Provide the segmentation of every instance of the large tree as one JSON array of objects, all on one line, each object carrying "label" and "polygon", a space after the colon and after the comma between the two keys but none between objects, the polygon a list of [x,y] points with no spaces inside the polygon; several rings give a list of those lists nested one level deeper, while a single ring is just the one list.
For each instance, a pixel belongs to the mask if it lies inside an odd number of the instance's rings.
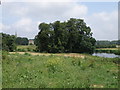
[{"label": "large tree", "polygon": [[16,50],[15,37],[16,36],[12,35],[2,33],[2,50],[9,51],[15,51]]},{"label": "large tree", "polygon": [[81,19],[79,19],[71,18],[71,19],[65,22],[56,21],[56,22],[48,24],[44,23],[42,23],[39,25],[39,29],[40,31],[36,37],[35,38],[35,43],[37,47],[37,50],[41,52],[49,52],[53,53],[66,52],[70,52],[91,53],[93,52],[95,48],[95,44],[96,40],[92,37],[92,33],[90,27],[87,26],[85,22]]}]

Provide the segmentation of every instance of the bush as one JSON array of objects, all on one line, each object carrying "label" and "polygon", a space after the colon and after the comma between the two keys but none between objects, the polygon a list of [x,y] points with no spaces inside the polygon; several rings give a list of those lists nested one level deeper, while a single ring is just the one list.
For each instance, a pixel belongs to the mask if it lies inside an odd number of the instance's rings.
[{"label": "bush", "polygon": [[16,50],[16,48],[15,39],[16,39],[14,35],[11,35],[2,33],[2,50],[9,51],[11,52]]},{"label": "bush", "polygon": [[59,57],[57,57],[53,59],[54,58],[52,58],[48,60],[47,60],[46,64],[45,64],[48,69],[49,72],[55,73],[57,71],[61,71],[60,66],[61,62],[62,64],[62,59],[61,61]]},{"label": "bush", "polygon": [[31,54],[27,53],[23,54],[26,55],[31,56]]},{"label": "bush", "polygon": [[22,52],[26,52],[26,50],[24,49],[17,49],[17,51]]},{"label": "bush", "polygon": [[6,51],[2,51],[2,60],[8,60],[9,59],[8,54],[10,54]]}]

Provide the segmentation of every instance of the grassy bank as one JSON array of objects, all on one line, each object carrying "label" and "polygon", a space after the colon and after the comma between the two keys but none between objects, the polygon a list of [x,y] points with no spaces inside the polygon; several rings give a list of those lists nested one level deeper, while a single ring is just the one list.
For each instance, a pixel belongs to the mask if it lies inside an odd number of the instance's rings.
[{"label": "grassy bank", "polygon": [[97,53],[113,53],[117,55],[120,55],[120,49],[118,48],[98,48],[94,51]]},{"label": "grassy bank", "polygon": [[118,69],[117,58],[102,58],[93,56],[85,55],[85,57],[83,58],[79,57],[61,56],[52,55],[52,54],[48,56],[42,55],[32,55],[28,53],[22,54],[14,53],[16,54],[3,53],[3,62],[2,60],[3,66],[3,88],[117,88],[118,86]]},{"label": "grassy bank", "polygon": [[[16,51],[21,52],[35,52],[36,50],[36,46],[34,45],[19,45],[18,44],[17,49]],[[113,53],[117,55],[120,55],[120,49],[116,48],[98,48],[94,51],[97,53]]]}]

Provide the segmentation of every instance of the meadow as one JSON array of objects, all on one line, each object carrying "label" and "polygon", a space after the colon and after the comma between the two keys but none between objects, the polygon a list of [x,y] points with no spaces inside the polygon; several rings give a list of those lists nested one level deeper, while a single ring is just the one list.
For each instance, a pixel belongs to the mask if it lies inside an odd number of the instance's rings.
[{"label": "meadow", "polygon": [[36,47],[35,45],[18,45],[17,47],[17,51],[23,52],[30,51],[30,52],[35,51]]},{"label": "meadow", "polygon": [[105,58],[94,56],[89,55],[85,54],[51,54],[48,55],[44,54],[37,54],[25,53],[19,54],[21,53],[13,53],[3,52],[2,69],[3,78],[2,79],[2,87],[5,88],[118,88],[118,67],[119,63],[118,62],[118,58]]}]

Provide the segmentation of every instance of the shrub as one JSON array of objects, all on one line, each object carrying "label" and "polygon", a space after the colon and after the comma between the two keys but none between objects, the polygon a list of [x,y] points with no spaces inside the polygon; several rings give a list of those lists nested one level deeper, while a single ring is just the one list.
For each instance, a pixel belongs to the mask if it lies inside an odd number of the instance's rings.
[{"label": "shrub", "polygon": [[32,55],[28,53],[24,53],[24,55],[26,55],[30,56]]},{"label": "shrub", "polygon": [[2,51],[2,60],[8,60],[9,59],[8,54],[10,54],[6,51]]},{"label": "shrub", "polygon": [[53,73],[57,71],[60,71],[60,65],[62,62],[59,57],[57,57],[53,59],[54,58],[52,58],[48,60],[47,59],[46,65],[48,69],[48,71],[53,72]]},{"label": "shrub", "polygon": [[17,49],[17,51],[22,52],[26,52],[28,50],[22,49]]}]

